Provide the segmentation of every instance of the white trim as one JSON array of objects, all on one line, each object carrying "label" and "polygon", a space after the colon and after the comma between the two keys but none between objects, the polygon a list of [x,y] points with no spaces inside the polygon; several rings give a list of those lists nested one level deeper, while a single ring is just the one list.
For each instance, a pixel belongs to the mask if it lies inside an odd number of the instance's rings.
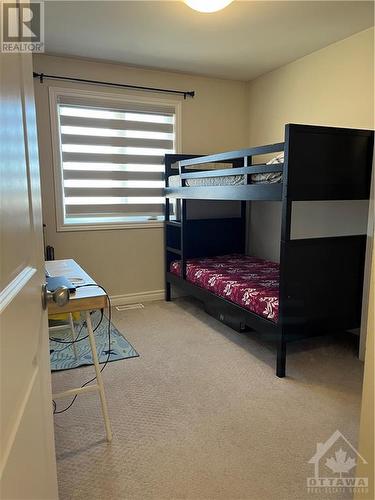
[{"label": "white trim", "polygon": [[0,292],[0,313],[2,313],[5,309],[13,300],[24,287],[36,272],[36,268],[31,267],[27,266]]},{"label": "white trim", "polygon": [[58,92],[54,91],[58,89],[51,87],[49,89],[49,101],[50,121],[52,152],[53,171],[54,183],[54,199],[56,223],[56,230],[60,231],[64,226],[63,188],[63,180],[61,155],[60,146],[60,137],[59,122],[57,114],[57,106]]},{"label": "white trim", "polygon": [[154,291],[137,292],[137,293],[118,295],[114,295],[110,297],[112,307],[113,306],[131,304],[138,303],[154,301],[164,300],[164,296],[165,292],[164,290],[152,290]]},{"label": "white trim", "polygon": [[142,104],[149,104],[151,105],[156,104],[170,106],[174,106],[178,113],[181,114],[182,101],[168,98],[152,97],[146,97],[144,96],[140,97],[130,93],[123,93],[94,91],[88,90],[67,88],[63,87],[57,87],[49,86],[49,92],[50,96],[53,95],[56,100],[58,96],[62,96],[75,97],[79,96],[87,98],[101,98],[113,101],[136,102]]},{"label": "white trim", "polygon": [[62,173],[59,122],[57,114],[57,105],[59,96],[75,97],[80,96],[88,99],[100,98],[105,100],[155,105],[164,105],[174,107],[175,119],[175,153],[181,152],[182,136],[181,126],[182,122],[182,101],[168,98],[137,96],[131,93],[127,93],[105,92],[49,86],[49,91],[50,125],[51,130],[52,156],[54,177],[56,228],[57,232],[69,231],[92,230],[119,229],[145,228],[148,227],[162,227],[163,223],[147,222],[143,223],[131,222],[116,224],[102,223],[104,224],[64,224],[63,189],[63,175]]}]

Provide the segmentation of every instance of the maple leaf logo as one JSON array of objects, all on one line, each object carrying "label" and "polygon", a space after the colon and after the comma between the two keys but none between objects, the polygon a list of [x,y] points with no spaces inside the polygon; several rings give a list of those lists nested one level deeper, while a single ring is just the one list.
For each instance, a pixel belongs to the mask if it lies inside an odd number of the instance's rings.
[{"label": "maple leaf logo", "polygon": [[347,456],[347,452],[341,448],[335,452],[335,457],[331,457],[327,459],[325,465],[331,469],[335,473],[339,473],[341,478],[343,473],[348,473],[356,464],[355,459]]}]

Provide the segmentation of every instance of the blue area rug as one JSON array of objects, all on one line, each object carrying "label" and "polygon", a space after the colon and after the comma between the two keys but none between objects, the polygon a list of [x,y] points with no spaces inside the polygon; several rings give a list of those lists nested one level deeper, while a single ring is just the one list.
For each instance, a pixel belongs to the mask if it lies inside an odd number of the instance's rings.
[{"label": "blue area rug", "polygon": [[[55,331],[50,332],[50,354],[51,370],[56,371],[76,368],[80,366],[91,365],[93,364],[89,339],[86,339],[75,343],[77,352],[77,359],[75,356],[72,344],[62,344],[51,339],[54,338],[67,342],[71,340],[70,330],[69,327],[65,330]],[[131,345],[112,324],[111,327],[111,340],[109,361],[114,361],[129,358],[138,357],[139,355]],[[104,315],[101,323],[94,333],[100,363],[106,362],[108,356],[108,318]],[[87,337],[87,330],[85,322],[82,320],[80,324],[75,323],[76,337],[81,328],[80,338]],[[99,322],[101,317],[100,311],[95,311],[91,316],[92,323],[94,329]]]}]

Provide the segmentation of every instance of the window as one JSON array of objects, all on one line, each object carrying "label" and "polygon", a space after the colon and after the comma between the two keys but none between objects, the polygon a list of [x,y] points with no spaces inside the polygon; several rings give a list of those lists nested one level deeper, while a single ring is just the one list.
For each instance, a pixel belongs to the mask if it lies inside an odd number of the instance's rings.
[{"label": "window", "polygon": [[120,227],[132,227],[140,225],[144,227],[159,225],[164,217],[164,154],[176,152],[176,128],[180,103],[162,100],[142,100],[131,97],[124,99],[106,94],[60,91],[50,88],[52,125],[55,129],[54,152],[57,225],[57,230],[98,229]]}]

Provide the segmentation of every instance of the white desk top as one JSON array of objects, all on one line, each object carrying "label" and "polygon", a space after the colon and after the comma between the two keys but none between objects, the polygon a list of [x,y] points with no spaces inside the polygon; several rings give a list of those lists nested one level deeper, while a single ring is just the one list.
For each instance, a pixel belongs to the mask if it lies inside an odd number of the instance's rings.
[{"label": "white desk top", "polygon": [[[94,286],[86,286],[88,287],[77,288],[76,292],[70,295],[70,300],[66,306],[60,307],[53,303],[48,304],[48,313],[52,314],[99,309],[107,307],[108,303],[105,292],[101,288]],[[97,284],[73,259],[65,259],[63,260],[45,261],[46,272],[51,276],[64,276],[70,280],[75,286],[80,287],[85,284]]]}]

